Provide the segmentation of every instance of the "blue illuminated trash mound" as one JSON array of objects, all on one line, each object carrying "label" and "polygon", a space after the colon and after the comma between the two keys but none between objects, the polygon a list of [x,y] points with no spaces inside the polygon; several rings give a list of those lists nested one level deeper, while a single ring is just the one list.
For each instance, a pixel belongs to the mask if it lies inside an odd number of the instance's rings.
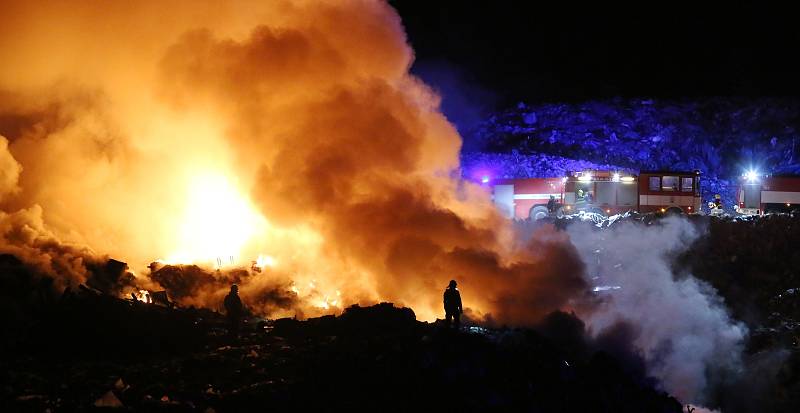
[{"label": "blue illuminated trash mound", "polygon": [[462,169],[466,178],[478,181],[487,173],[496,178],[553,177],[572,171],[587,169],[613,169],[634,172],[641,170],[701,170],[703,175],[702,195],[704,200],[710,200],[716,192],[722,194],[724,204],[731,206],[738,177],[750,170],[774,174],[800,174],[800,100],[785,98],[710,98],[694,100],[672,101],[636,99],[628,100],[620,99],[569,104],[559,103],[531,105],[522,103],[513,108],[494,114],[464,134],[466,147],[475,149],[462,153]]}]

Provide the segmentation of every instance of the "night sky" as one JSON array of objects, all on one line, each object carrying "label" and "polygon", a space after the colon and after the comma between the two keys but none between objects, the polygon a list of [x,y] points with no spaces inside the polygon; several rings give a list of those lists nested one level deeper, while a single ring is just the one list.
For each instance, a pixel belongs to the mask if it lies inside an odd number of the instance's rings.
[{"label": "night sky", "polygon": [[446,99],[477,103],[484,107],[503,107],[519,101],[534,102],[578,101],[619,97],[687,98],[709,96],[796,96],[800,94],[800,66],[796,58],[800,35],[800,25],[796,24],[797,14],[786,8],[721,3],[701,8],[694,4],[676,5],[672,2],[662,2],[658,7],[648,4],[637,7],[591,8],[572,2],[553,8],[552,3],[532,2],[505,3],[468,1],[452,2],[394,1],[390,3],[398,9],[417,57],[413,71],[442,91]]}]

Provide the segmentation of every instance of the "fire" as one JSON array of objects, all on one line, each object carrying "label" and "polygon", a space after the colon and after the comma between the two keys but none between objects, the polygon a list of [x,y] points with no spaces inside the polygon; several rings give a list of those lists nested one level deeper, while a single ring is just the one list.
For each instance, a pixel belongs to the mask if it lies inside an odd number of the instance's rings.
[{"label": "fire", "polygon": [[[93,273],[85,264],[95,255],[117,257],[141,271],[158,256],[167,264],[194,264],[215,273],[177,303],[218,308],[229,287],[225,274],[255,267],[270,269],[236,278],[244,300],[264,315],[299,314],[307,316],[336,311],[351,304],[389,301],[414,308],[419,318],[431,320],[441,315],[441,291],[452,277],[460,280],[469,309],[509,323],[526,323],[561,305],[583,287],[579,264],[565,235],[547,232],[524,245],[513,243],[511,224],[501,221],[484,189],[458,179],[460,137],[439,110],[441,99],[409,71],[414,57],[394,8],[384,1],[220,2],[163,3],[74,1],[66,5],[20,1],[0,27],[0,61],[17,63],[0,66],[0,116],[9,120],[0,154],[0,195],[2,199],[0,247],[60,278],[61,267],[69,270],[69,283],[85,282]],[[141,276],[136,287],[159,291],[166,287]]]},{"label": "fire", "polygon": [[323,295],[319,298],[312,300],[312,304],[313,306],[323,310],[328,310],[335,309],[339,307],[341,303],[341,295],[340,291],[336,291],[335,295]]},{"label": "fire", "polygon": [[146,303],[152,303],[152,298],[150,295],[149,291],[142,289],[138,291],[138,294],[134,293],[135,296],[137,300]]},{"label": "fire", "polygon": [[325,288],[319,285],[318,280],[312,280],[306,283],[307,288],[299,288],[297,284],[291,286],[290,290],[316,310],[321,311],[320,314],[325,314],[331,312],[341,311],[344,304],[341,291]]},{"label": "fire", "polygon": [[274,267],[278,264],[277,263],[276,259],[271,256],[267,255],[260,254],[257,259],[256,261],[256,265],[260,268],[270,267],[270,268]]},{"label": "fire", "polygon": [[[248,198],[244,196],[231,180],[222,175],[210,173],[195,176],[189,183],[183,220],[178,229],[178,244],[175,250],[165,261],[171,263],[214,262],[217,267],[240,262],[243,248],[260,232],[264,231],[267,222],[255,209]],[[264,265],[274,264],[274,259],[258,257]]]}]

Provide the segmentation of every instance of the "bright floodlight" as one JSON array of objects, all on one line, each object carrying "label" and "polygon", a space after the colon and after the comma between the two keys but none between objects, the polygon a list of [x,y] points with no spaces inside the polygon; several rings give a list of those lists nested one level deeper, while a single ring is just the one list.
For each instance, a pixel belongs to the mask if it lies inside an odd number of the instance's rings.
[{"label": "bright floodlight", "polygon": [[620,177],[619,173],[614,173],[612,179],[613,182],[618,182],[620,181]]},{"label": "bright floodlight", "polygon": [[589,173],[585,173],[587,174],[584,174],[579,177],[578,176],[578,180],[584,182],[593,180],[592,179],[592,175]]},{"label": "bright floodlight", "polygon": [[755,171],[754,170],[750,170],[746,172],[745,176],[748,181],[754,181],[758,178],[759,174]]},{"label": "bright floodlight", "polygon": [[489,176],[485,175],[481,178],[481,182],[485,184],[485,183],[489,183],[490,179]]}]

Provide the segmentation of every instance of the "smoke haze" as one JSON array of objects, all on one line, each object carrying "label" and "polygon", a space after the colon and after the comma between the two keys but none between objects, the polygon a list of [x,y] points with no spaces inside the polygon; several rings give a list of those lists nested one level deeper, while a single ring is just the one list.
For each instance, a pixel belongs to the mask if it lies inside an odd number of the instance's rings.
[{"label": "smoke haze", "polygon": [[[716,376],[737,369],[745,328],[729,318],[723,303],[709,287],[688,274],[672,274],[668,259],[701,234],[685,221],[668,219],[655,229],[620,223],[603,232],[576,225],[559,232],[551,225],[538,226],[526,242],[518,242],[509,222],[499,217],[484,189],[461,180],[458,161],[461,139],[439,110],[439,96],[408,71],[414,59],[397,13],[382,1],[297,2],[189,1],[121,3],[93,1],[59,2],[3,1],[4,25],[0,26],[0,154],[0,254],[12,254],[60,288],[85,282],[108,256],[129,262],[139,288],[166,289],[179,303],[218,308],[231,282],[238,282],[243,300],[258,314],[271,317],[324,315],[352,304],[390,301],[412,307],[422,320],[441,316],[441,294],[450,279],[458,280],[469,318],[495,324],[532,325],[554,309],[575,309],[597,337],[625,323],[651,374],[680,399],[702,403]],[[593,304],[584,302],[586,287],[600,283],[621,286]],[[149,273],[148,264],[155,260],[187,264]],[[246,270],[261,255],[261,273]]]},{"label": "smoke haze", "polygon": [[597,335],[621,322],[630,324],[638,334],[633,339],[634,346],[642,355],[647,365],[647,373],[659,379],[667,391],[682,400],[695,403],[707,403],[714,387],[741,373],[743,344],[748,330],[745,325],[732,319],[724,303],[713,288],[689,274],[675,274],[671,267],[671,259],[688,248],[702,233],[684,218],[670,217],[650,226],[627,222],[621,222],[606,230],[598,231],[589,226],[569,226],[570,237],[587,266],[587,275],[593,285],[621,288],[597,293],[601,300],[588,311],[578,314]]},{"label": "smoke haze", "polygon": [[[440,313],[442,291],[449,279],[458,279],[472,318],[529,325],[548,312],[568,305],[568,299],[584,287],[583,267],[566,235],[544,227],[530,244],[511,248],[512,230],[495,212],[485,191],[458,178],[460,137],[439,111],[439,97],[408,71],[414,58],[398,16],[391,7],[379,1],[311,2],[146,2],[131,4],[88,1],[60,4],[29,2],[4,3],[9,23],[0,28],[0,60],[13,63],[0,66],[0,178],[5,234],[0,251],[11,253],[57,278],[70,274],[62,284],[85,281],[87,270],[76,256],[116,257],[130,263],[140,286],[193,285],[189,292],[173,291],[182,303],[217,307],[230,281],[239,280],[243,299],[264,315],[322,314],[350,304],[388,300],[413,307],[421,318],[430,320]],[[147,277],[147,264],[159,258],[168,263],[193,263],[208,269]],[[42,259],[43,244],[70,246],[65,263],[53,268]],[[261,255],[270,262],[259,275],[235,275]],[[19,226],[27,229],[28,238],[16,236]],[[229,267],[214,275],[215,262]],[[191,278],[208,282],[177,283]]]}]

